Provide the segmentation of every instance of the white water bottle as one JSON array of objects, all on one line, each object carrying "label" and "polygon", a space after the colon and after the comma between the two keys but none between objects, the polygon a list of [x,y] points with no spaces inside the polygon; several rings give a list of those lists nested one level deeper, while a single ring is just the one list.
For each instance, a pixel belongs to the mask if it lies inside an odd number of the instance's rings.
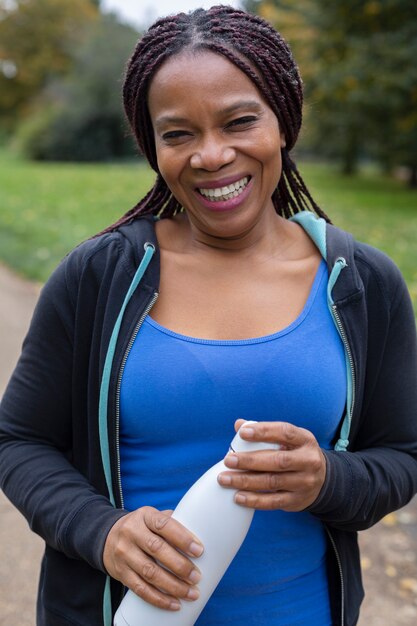
[{"label": "white water bottle", "polygon": [[[148,603],[129,590],[125,596],[116,613],[113,626],[193,626],[216,587],[242,544],[249,529],[254,513],[254,509],[240,506],[234,502],[235,490],[222,487],[217,480],[219,473],[225,470],[230,471],[221,460],[196,481],[179,502],[172,516],[184,526],[198,537],[204,547],[203,555],[192,560],[201,572],[201,579],[198,586],[200,593],[198,600],[182,602],[181,610],[174,611],[158,608]],[[240,436],[239,431],[231,442],[230,450],[236,452],[272,449],[279,449],[279,444],[245,441]]]}]

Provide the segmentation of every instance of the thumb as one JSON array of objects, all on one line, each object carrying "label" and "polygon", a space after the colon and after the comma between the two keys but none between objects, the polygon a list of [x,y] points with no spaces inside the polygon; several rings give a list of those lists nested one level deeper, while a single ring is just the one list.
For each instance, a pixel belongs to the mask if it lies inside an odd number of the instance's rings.
[{"label": "thumb", "polygon": [[236,432],[238,432],[238,431],[243,424],[249,420],[241,419],[237,419],[235,422],[234,427]]}]

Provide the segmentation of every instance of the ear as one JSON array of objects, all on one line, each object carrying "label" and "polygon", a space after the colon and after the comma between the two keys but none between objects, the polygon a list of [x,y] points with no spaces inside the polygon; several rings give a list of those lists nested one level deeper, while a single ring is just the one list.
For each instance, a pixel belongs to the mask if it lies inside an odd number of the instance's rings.
[{"label": "ear", "polygon": [[286,146],[286,139],[284,134],[282,133],[280,133],[281,144],[281,148],[287,147]]}]

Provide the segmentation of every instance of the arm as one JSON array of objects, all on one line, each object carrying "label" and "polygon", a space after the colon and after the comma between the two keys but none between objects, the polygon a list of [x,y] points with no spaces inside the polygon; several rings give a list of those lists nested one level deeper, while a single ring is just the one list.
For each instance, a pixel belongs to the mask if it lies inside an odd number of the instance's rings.
[{"label": "arm", "polygon": [[[243,437],[283,444],[281,451],[226,456],[225,464],[244,471],[240,473],[222,473],[218,479],[222,485],[241,490],[237,497],[242,505],[266,509],[278,508],[289,511],[307,510],[331,526],[346,530],[359,530],[369,527],[391,511],[405,505],[417,491],[417,359],[415,321],[410,299],[402,278],[396,270],[397,278],[395,292],[389,312],[389,323],[384,333],[374,332],[374,344],[368,350],[368,373],[362,415],[356,417],[361,423],[350,452],[320,451],[313,434],[281,422],[252,424],[250,438],[241,431]],[[375,345],[378,345],[379,355],[375,360]]]},{"label": "arm", "polygon": [[[415,320],[412,305],[403,279],[396,269],[397,279],[389,314],[389,324],[386,333],[375,331],[373,345],[369,345],[366,385],[360,425],[356,438],[352,442],[352,451],[340,453],[332,451],[325,451],[328,469],[325,484],[318,499],[309,510],[330,524],[345,530],[359,530],[370,527],[388,513],[405,505],[417,491],[417,348]],[[375,358],[376,344],[381,352],[380,358]]]},{"label": "arm", "polygon": [[0,408],[0,476],[1,486],[7,496],[25,516],[33,530],[42,536],[49,545],[73,558],[83,558],[95,567],[102,568],[101,558],[102,544],[111,525],[124,513],[113,509],[106,497],[98,493],[72,463],[72,394],[73,342],[75,309],[66,282],[67,260],[57,269],[43,289],[24,343],[22,353],[5,393]]},{"label": "arm", "polygon": [[[78,348],[74,344],[77,293],[72,294],[67,284],[79,286],[78,269],[70,257],[57,269],[43,289],[24,343],[23,350],[0,407],[0,484],[5,493],[26,518],[32,530],[37,533],[51,546],[69,557],[86,560],[90,565],[131,587],[146,600],[164,608],[179,609],[178,598],[195,599],[198,595],[195,585],[200,573],[185,555],[199,556],[203,548],[196,538],[166,513],[145,507],[131,513],[114,508],[107,497],[92,485],[89,479],[75,465],[74,460],[80,457],[74,433],[75,422],[80,422],[79,411],[84,411],[78,401],[74,402],[73,386],[78,387],[84,377],[79,375],[76,383],[73,374],[83,365],[75,357]],[[173,575],[155,563],[156,559],[177,575]],[[98,454],[96,459],[87,459],[100,466],[101,460]],[[86,327],[89,321],[84,318],[82,326]]]}]

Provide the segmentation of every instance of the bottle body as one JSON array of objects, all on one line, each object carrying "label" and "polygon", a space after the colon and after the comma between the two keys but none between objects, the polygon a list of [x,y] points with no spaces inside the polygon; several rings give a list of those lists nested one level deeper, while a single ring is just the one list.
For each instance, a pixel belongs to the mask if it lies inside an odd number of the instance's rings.
[{"label": "bottle body", "polygon": [[198,617],[239,549],[248,531],[254,514],[254,510],[237,505],[234,501],[235,490],[222,488],[217,481],[218,474],[227,469],[222,460],[206,472],[187,492],[174,511],[173,517],[198,537],[204,546],[204,553],[197,559],[192,559],[203,574],[199,585],[200,597],[194,601],[182,601],[180,610],[174,612],[158,608],[144,601],[129,590],[115,615],[114,626],[193,626]]},{"label": "bottle body", "polygon": [[[219,485],[217,478],[220,472],[230,469],[225,466],[223,460],[213,466],[198,479],[185,494],[177,506],[172,516],[184,526],[198,537],[204,547],[204,552],[199,558],[191,559],[203,575],[199,583],[200,597],[194,601],[182,601],[180,611],[170,611],[158,608],[144,601],[129,589],[115,615],[114,626],[193,626],[203,609],[243,542],[249,529],[255,510],[234,503],[235,490],[225,488]],[[250,451],[279,448],[278,444],[244,441],[237,432],[230,447],[233,452]]]}]

